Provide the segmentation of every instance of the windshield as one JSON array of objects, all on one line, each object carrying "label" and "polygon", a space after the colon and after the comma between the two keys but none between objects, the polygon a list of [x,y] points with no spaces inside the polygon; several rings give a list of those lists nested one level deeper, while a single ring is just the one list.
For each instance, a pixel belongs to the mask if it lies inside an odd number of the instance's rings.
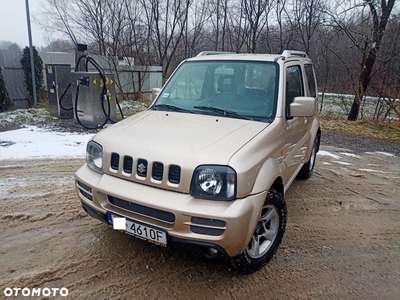
[{"label": "windshield", "polygon": [[269,122],[275,117],[277,90],[277,65],[271,62],[237,61],[203,61],[199,62],[187,62],[181,65],[162,91],[153,107],[155,109],[169,109],[174,108],[175,111],[203,114],[222,115],[226,117],[249,119],[259,121]]}]

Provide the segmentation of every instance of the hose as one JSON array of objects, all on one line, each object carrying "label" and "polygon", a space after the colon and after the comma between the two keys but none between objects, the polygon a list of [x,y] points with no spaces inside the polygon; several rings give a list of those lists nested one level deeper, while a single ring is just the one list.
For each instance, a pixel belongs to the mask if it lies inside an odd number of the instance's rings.
[{"label": "hose", "polygon": [[73,107],[69,108],[65,108],[62,104],[62,101],[64,97],[69,89],[71,85],[71,83],[69,83],[67,87],[62,94],[59,100],[59,105],[61,108],[62,109],[66,111],[70,111],[73,110]]},{"label": "hose", "polygon": [[115,96],[116,102],[121,115],[121,118],[124,119],[125,118],[119,102],[117,96]]}]

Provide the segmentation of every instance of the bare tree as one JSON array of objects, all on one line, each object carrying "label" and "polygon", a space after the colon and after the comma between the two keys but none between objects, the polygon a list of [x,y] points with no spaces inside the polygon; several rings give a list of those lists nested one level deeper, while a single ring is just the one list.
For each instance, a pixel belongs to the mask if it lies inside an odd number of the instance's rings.
[{"label": "bare tree", "polygon": [[187,19],[187,11],[192,1],[193,0],[140,0],[144,9],[152,39],[153,45],[158,56],[158,64],[163,67],[163,81],[167,78],[171,62],[179,43],[182,38],[185,31]]},{"label": "bare tree", "polygon": [[34,17],[34,22],[40,25],[47,30],[51,32],[58,32],[64,34],[71,39],[71,40],[75,45],[78,41],[77,37],[75,34],[75,30],[73,22],[74,17],[77,13],[70,1],[66,0],[47,0],[47,5],[43,6],[44,11],[41,15],[41,18]]},{"label": "bare tree", "polygon": [[291,26],[294,32],[298,39],[298,44],[302,46],[303,50],[308,53],[310,53],[312,38],[317,29],[321,24],[322,15],[321,11],[323,8],[323,0],[292,0],[291,6],[290,10],[285,10],[287,15],[287,19]]},{"label": "bare tree", "polygon": [[243,29],[247,27],[247,22],[244,16],[244,1],[237,1],[233,3],[230,9],[230,13],[228,15],[228,30],[229,34],[227,39],[229,43],[229,48],[230,50],[238,53],[241,52],[246,41],[245,34],[245,29]]},{"label": "bare tree", "polygon": [[204,38],[205,34],[207,22],[209,22],[211,17],[208,11],[207,6],[208,8],[207,2],[203,1],[197,1],[192,5],[188,11],[189,15],[191,16],[186,23],[186,31],[184,39],[185,47],[184,55],[182,58],[192,57],[202,51],[207,44],[207,39]]},{"label": "bare tree", "polygon": [[273,10],[274,14],[270,14],[266,26],[264,36],[265,34],[266,51],[270,53],[282,53],[283,49],[288,49],[293,37],[294,33],[293,28],[287,25],[291,23],[287,20],[287,10],[290,5],[287,1],[289,0],[277,0],[271,4],[271,13]]},{"label": "bare tree", "polygon": [[[358,119],[362,102],[368,88],[371,82],[373,70],[377,56],[379,52],[387,24],[396,0],[365,0],[360,3],[348,8],[348,2],[339,2],[343,5],[338,12],[338,7],[324,12],[331,17],[329,21],[349,38],[353,45],[360,53],[360,64],[359,73],[355,85],[355,97],[348,115],[348,120],[354,121]],[[357,32],[348,26],[350,23],[348,13],[350,12],[357,13],[355,21],[362,25],[357,27]],[[368,8],[369,12],[364,11]]]},{"label": "bare tree", "polygon": [[268,14],[270,10],[269,8],[270,0],[245,0],[243,8],[244,16],[248,22],[248,26],[247,35],[248,39],[247,46],[247,51],[255,54],[256,50],[257,42],[262,31],[267,21]]}]

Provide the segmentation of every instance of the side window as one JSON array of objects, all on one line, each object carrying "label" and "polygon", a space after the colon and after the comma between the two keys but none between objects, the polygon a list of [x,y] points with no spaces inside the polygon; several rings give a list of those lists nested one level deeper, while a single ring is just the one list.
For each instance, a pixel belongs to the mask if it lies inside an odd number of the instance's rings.
[{"label": "side window", "polygon": [[286,69],[286,116],[288,119],[289,115],[289,107],[290,103],[292,103],[294,98],[298,96],[304,96],[303,84],[300,66],[291,66]]},{"label": "side window", "polygon": [[309,89],[311,98],[312,97],[316,97],[316,92],[317,94],[316,87],[314,72],[313,68],[311,64],[307,64],[303,67],[305,67],[305,71],[307,79]]}]

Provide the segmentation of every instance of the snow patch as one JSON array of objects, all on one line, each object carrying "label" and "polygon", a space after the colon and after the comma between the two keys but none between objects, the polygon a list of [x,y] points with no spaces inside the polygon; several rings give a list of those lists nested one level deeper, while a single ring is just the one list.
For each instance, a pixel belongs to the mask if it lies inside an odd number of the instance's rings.
[{"label": "snow patch", "polygon": [[359,158],[359,159],[362,157],[353,153],[351,153],[341,152],[340,154],[350,157]]},{"label": "snow patch", "polygon": [[379,173],[384,173],[384,172],[380,170],[366,169],[357,169],[360,171],[370,172]]},{"label": "snow patch", "polygon": [[[42,129],[35,126],[28,126],[28,127],[10,131],[0,132],[0,144],[2,145],[0,153],[0,160],[17,159],[28,159],[32,158],[36,159],[45,158],[81,158],[85,157],[87,142],[92,138],[93,134],[86,134],[62,132],[56,132],[46,129]],[[7,141],[7,143],[2,143],[2,141]]]},{"label": "snow patch", "polygon": [[323,162],[323,165],[332,165],[332,164],[327,162]]},{"label": "snow patch", "polygon": [[397,157],[395,155],[391,153],[383,152],[378,151],[377,153],[376,151],[376,153],[384,155],[391,157]]},{"label": "snow patch", "polygon": [[371,155],[375,154],[379,154],[391,157],[396,157],[396,155],[393,155],[395,154],[379,151],[375,151],[377,152],[365,152],[365,154],[369,154]]},{"label": "snow patch", "polygon": [[317,154],[318,155],[323,156],[327,156],[331,157],[335,159],[341,159],[341,157],[330,152],[322,150],[319,150]]},{"label": "snow patch", "polygon": [[353,164],[346,162],[336,161],[332,161],[332,162],[343,165],[353,165]]}]

